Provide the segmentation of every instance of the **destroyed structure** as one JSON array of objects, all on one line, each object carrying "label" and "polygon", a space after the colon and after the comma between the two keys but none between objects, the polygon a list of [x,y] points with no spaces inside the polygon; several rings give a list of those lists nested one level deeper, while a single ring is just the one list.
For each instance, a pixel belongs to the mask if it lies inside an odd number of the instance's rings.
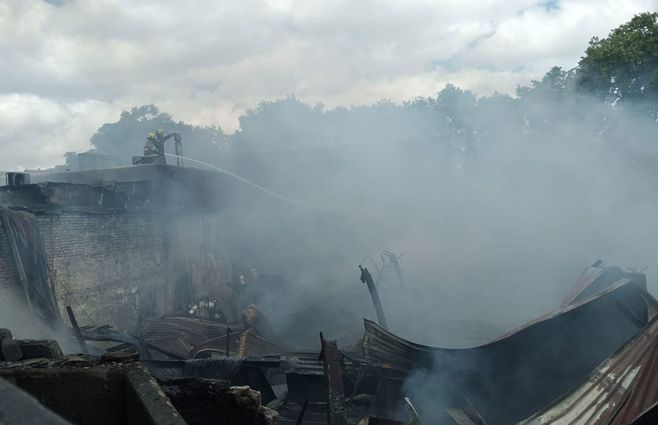
[{"label": "destroyed structure", "polygon": [[[362,328],[345,330],[351,343],[339,345],[319,324],[314,344],[297,346],[292,337],[269,325],[265,312],[290,309],[288,281],[294,276],[314,276],[313,258],[353,265],[354,259],[331,244],[322,244],[324,231],[350,233],[338,218],[289,202],[226,173],[163,165],[140,165],[131,167],[52,174],[0,188],[0,288],[7,295],[0,306],[15,315],[31,331],[43,330],[46,339],[21,339],[5,328],[0,334],[0,408],[7,423],[88,424],[378,424],[650,424],[658,417],[658,390],[655,376],[658,347],[657,302],[647,291],[645,274],[596,263],[587,268],[559,308],[487,343],[460,349],[424,346],[404,339],[387,329],[386,310],[376,291],[380,279],[361,267],[361,277],[373,299],[377,322],[364,319]],[[387,252],[382,258],[403,282],[397,256]],[[432,400],[432,410],[418,408],[419,400]],[[314,316],[300,314],[297,320],[312,321]]]}]

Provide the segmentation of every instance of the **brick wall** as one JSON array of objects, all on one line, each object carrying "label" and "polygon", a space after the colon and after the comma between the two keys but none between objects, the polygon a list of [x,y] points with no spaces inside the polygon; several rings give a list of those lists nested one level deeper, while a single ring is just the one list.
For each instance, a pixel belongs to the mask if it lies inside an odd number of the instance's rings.
[{"label": "brick wall", "polygon": [[231,278],[230,258],[225,226],[215,216],[197,213],[185,214],[120,213],[93,214],[61,212],[57,214],[40,215],[39,221],[48,258],[49,272],[60,309],[65,318],[65,306],[71,305],[81,325],[99,325],[108,323],[132,332],[141,318],[160,316],[180,307],[175,288],[182,283],[190,286],[194,298],[205,295],[221,296],[230,310],[231,291],[227,288]]},{"label": "brick wall", "polygon": [[60,309],[65,318],[65,306],[70,305],[76,313],[81,324],[100,324],[111,323],[130,331],[137,322],[142,299],[165,280],[166,272],[163,267],[163,250],[161,222],[146,214],[103,214],[61,213],[39,216],[39,222],[48,259],[50,277]]}]

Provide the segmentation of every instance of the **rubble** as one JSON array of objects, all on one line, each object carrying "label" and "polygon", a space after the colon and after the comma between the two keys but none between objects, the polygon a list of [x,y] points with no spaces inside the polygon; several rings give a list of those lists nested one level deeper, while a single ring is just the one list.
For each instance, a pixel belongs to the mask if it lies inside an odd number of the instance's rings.
[{"label": "rubble", "polygon": [[13,338],[11,332],[7,329],[2,329],[2,332],[0,332],[0,360],[9,361],[17,361],[23,358],[23,353],[20,346],[18,344]]},{"label": "rubble", "polygon": [[198,378],[181,378],[162,382],[162,388],[172,401],[173,404],[189,424],[209,424],[220,423],[228,425],[277,425],[277,413],[261,405],[260,393],[243,386],[231,386],[229,381]]},{"label": "rubble", "polygon": [[18,340],[17,343],[23,354],[23,359],[33,359],[37,358],[58,359],[62,357],[63,355],[62,351],[58,343],[54,340],[33,340],[30,339],[26,340]]},{"label": "rubble", "polygon": [[[213,418],[222,417],[226,423],[285,424],[302,423],[349,424],[366,423],[423,423],[422,414],[412,403],[421,394],[405,393],[401,389],[408,378],[419,372],[426,373],[430,379],[438,363],[441,370],[441,382],[423,391],[438,391],[451,396],[436,405],[446,413],[440,423],[474,424],[497,423],[551,423],[548,418],[559,417],[562,424],[567,411],[599,418],[607,417],[582,395],[590,388],[610,388],[614,397],[600,398],[600,405],[610,412],[623,412],[624,423],[640,415],[658,401],[658,393],[637,386],[654,380],[647,375],[652,370],[658,302],[646,291],[645,276],[595,264],[586,270],[559,310],[541,317],[484,345],[461,349],[448,349],[424,346],[404,340],[373,322],[366,320],[363,340],[355,346],[339,349],[335,341],[321,340],[319,352],[297,352],[265,340],[253,326],[258,321],[223,323],[187,317],[170,317],[144,321],[140,337],[133,337],[106,326],[80,329],[80,338],[119,344],[108,348],[100,361],[108,363],[142,361],[159,380],[162,390],[187,423],[211,423]],[[57,344],[51,341],[17,341],[27,359],[39,355],[51,359],[27,364],[23,367],[51,368],[74,364],[93,370],[94,357],[62,357]],[[618,404],[639,392],[644,395],[631,405]],[[584,387],[569,395],[568,391],[584,379]],[[585,334],[588,339],[587,350],[578,349]],[[530,369],[535,387],[525,386]],[[547,406],[562,395],[564,401]],[[406,411],[400,408],[402,402],[411,407]]]}]

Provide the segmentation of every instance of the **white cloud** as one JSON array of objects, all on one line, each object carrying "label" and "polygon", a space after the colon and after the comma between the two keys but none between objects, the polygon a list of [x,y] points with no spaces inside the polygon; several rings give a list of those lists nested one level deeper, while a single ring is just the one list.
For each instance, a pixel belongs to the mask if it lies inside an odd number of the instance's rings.
[{"label": "white cloud", "polygon": [[91,100],[87,101],[62,103],[55,100],[32,95],[9,94],[0,96],[0,127],[3,133],[0,137],[2,152],[0,159],[0,169],[7,171],[14,171],[26,168],[46,168],[56,163],[62,163],[64,151],[88,149],[88,140],[100,123],[113,119],[116,115],[115,109],[109,104]]},{"label": "white cloud", "polygon": [[321,101],[327,105],[369,103],[385,97],[399,102],[419,95],[433,95],[448,81],[485,95],[494,91],[512,92],[515,86],[541,76],[551,65],[574,67],[592,35],[603,36],[638,12],[657,9],[658,0],[561,1],[552,9],[535,0],[483,1],[479,0],[337,1],[268,0],[184,1],[72,0],[66,1],[10,0],[0,3],[0,108],[5,129],[0,138],[0,169],[42,166],[60,162],[63,151],[87,148],[90,135],[104,122],[117,119],[121,109],[153,102],[179,119],[200,124],[219,124],[229,131],[236,129],[238,114],[262,100],[293,94],[312,102]]}]

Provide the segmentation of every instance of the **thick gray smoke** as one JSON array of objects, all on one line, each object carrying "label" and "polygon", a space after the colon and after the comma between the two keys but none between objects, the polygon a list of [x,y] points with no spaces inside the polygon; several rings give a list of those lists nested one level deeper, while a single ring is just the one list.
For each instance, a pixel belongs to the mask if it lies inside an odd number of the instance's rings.
[{"label": "thick gray smoke", "polygon": [[70,335],[63,331],[57,331],[48,326],[35,315],[28,307],[25,302],[25,295],[21,293],[21,289],[15,286],[0,286],[0,323],[2,327],[8,329],[12,332],[12,336],[17,339],[52,339],[57,340],[62,350],[67,353],[72,353],[78,351]]},{"label": "thick gray smoke", "polygon": [[[404,286],[394,279],[383,279],[378,286],[391,331],[414,342],[446,348],[469,347],[482,344],[527,321],[557,308],[585,267],[600,258],[608,263],[646,271],[650,291],[655,292],[658,266],[656,176],[658,153],[655,142],[656,121],[648,114],[639,115],[637,107],[613,107],[581,95],[577,104],[533,100],[534,112],[500,101],[495,108],[479,108],[480,115],[454,132],[402,135],[412,127],[394,127],[386,117],[370,121],[392,135],[374,140],[358,137],[343,143],[304,146],[237,155],[227,165],[246,177],[348,223],[348,232],[335,232],[331,226],[313,233],[312,241],[297,241],[310,247],[305,273],[287,275],[300,296],[287,298],[283,310],[265,312],[279,333],[296,346],[316,346],[319,330],[346,343],[354,342],[362,333],[361,317],[376,319],[366,286],[360,283],[357,265],[362,262],[378,277],[372,261],[367,256],[378,262],[382,249],[402,255],[406,273]],[[413,376],[406,386],[428,397],[414,401],[425,414],[431,414],[442,395],[434,390],[450,386],[441,384],[442,374],[425,372]],[[331,258],[319,254],[334,246],[343,255]],[[256,222],[263,219],[264,210],[250,217]],[[282,123],[296,118],[281,116]]]},{"label": "thick gray smoke", "polygon": [[[398,125],[383,113],[368,122],[378,139],[356,138],[338,143],[318,143],[234,156],[226,165],[242,175],[285,195],[344,218],[354,230],[350,238],[335,239],[329,229],[317,245],[340,247],[351,262],[338,265],[326,258],[315,258],[314,270],[323,275],[333,275],[334,282],[328,289],[318,276],[304,276],[304,303],[325,305],[328,316],[313,322],[313,314],[304,319],[307,326],[316,327],[311,334],[331,325],[331,310],[342,323],[348,310],[353,317],[375,317],[366,288],[359,282],[357,265],[367,253],[378,260],[381,249],[401,254],[406,267],[406,288],[389,279],[379,285],[391,329],[417,342],[440,346],[464,346],[485,340],[558,306],[583,268],[600,258],[609,263],[647,270],[650,289],[657,288],[652,278],[658,259],[655,188],[655,121],[579,96],[577,104],[533,99],[533,112],[500,100],[491,107],[481,107],[458,130],[449,126],[404,138],[405,132],[415,131],[409,120]],[[296,117],[279,116],[282,126]],[[350,128],[341,128],[342,134],[350,134]],[[364,263],[374,274],[371,262]],[[293,305],[288,312],[303,308]],[[355,126],[353,135],[363,131]],[[481,106],[492,99],[482,99]]]}]

